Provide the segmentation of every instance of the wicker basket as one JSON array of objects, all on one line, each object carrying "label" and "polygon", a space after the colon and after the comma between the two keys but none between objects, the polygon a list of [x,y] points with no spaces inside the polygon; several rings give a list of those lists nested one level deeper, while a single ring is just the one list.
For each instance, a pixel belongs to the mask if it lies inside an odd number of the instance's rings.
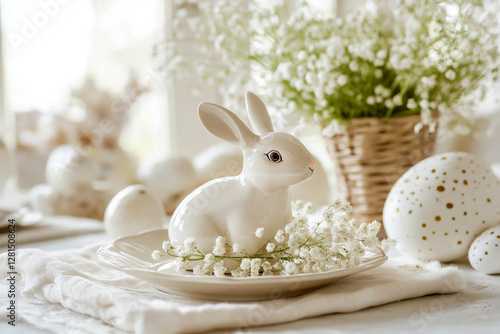
[{"label": "wicker basket", "polygon": [[[414,127],[421,119],[419,115],[413,115],[385,120],[370,117],[354,119],[345,126],[345,131],[341,134],[326,138],[328,150],[336,166],[339,176],[339,182],[344,189],[346,200],[350,202],[353,208],[353,217],[360,221],[370,222],[374,220],[382,221],[383,206],[390,189],[403,173],[412,166],[423,159],[433,154],[435,146],[435,132],[431,133],[426,125],[419,133],[415,134]],[[378,236],[385,236],[385,231],[382,229]]]}]

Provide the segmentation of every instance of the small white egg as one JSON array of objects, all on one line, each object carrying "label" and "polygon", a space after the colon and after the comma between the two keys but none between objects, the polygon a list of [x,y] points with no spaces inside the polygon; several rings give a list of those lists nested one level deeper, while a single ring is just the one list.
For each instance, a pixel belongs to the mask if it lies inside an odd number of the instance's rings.
[{"label": "small white egg", "polygon": [[137,178],[142,184],[146,185],[151,192],[163,205],[167,214],[172,214],[175,209],[185,196],[201,184],[200,180],[190,160],[182,157],[172,157],[150,163],[146,163],[140,166],[137,173]]},{"label": "small white egg", "polygon": [[193,165],[201,179],[202,183],[218,178],[228,176],[235,176],[241,173],[243,166],[243,155],[241,150],[239,147],[225,143],[214,145],[206,149],[197,155],[193,160]]},{"label": "small white egg", "polygon": [[108,205],[105,212],[104,219],[105,229],[109,236],[116,238],[123,236],[137,234],[145,230],[162,227],[164,219],[162,206],[154,196],[150,193],[144,185],[131,185],[122,190],[116,195],[113,198]]},{"label": "small white egg", "polygon": [[388,236],[396,240],[398,249],[406,256],[424,261],[437,260],[444,262],[453,261],[466,255],[469,247],[475,237],[485,229],[497,224],[500,213],[500,182],[493,173],[489,165],[471,154],[460,152],[451,152],[430,157],[413,166],[396,182],[386,200],[383,215],[383,222]]},{"label": "small white egg", "polygon": [[486,230],[475,239],[471,245],[468,254],[469,262],[473,268],[481,272],[489,274],[500,274],[500,224],[499,226],[495,226]]},{"label": "small white egg", "polygon": [[70,145],[64,145],[56,148],[52,151],[47,161],[45,173],[46,181],[52,186],[54,190],[66,193],[72,193],[76,187],[90,183],[99,177],[99,165],[89,154],[84,148]]},{"label": "small white egg", "polygon": [[111,192],[116,193],[127,186],[138,183],[136,177],[137,167],[136,162],[130,154],[119,148],[99,148],[94,151],[94,157],[101,167],[101,179],[106,186]]}]

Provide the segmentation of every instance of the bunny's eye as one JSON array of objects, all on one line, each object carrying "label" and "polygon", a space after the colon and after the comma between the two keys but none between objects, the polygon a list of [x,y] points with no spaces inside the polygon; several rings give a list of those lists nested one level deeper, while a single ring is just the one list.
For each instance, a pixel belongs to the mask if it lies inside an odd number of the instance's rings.
[{"label": "bunny's eye", "polygon": [[268,158],[271,162],[273,162],[277,163],[282,162],[282,158],[281,154],[277,151],[275,150],[273,150],[266,154]]}]

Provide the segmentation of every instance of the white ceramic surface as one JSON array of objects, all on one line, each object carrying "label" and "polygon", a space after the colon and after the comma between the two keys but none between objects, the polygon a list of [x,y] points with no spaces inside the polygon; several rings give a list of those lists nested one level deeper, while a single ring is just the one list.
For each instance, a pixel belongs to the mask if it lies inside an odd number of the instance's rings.
[{"label": "white ceramic surface", "polygon": [[199,107],[199,116],[206,129],[218,138],[241,148],[243,152],[243,170],[240,175],[225,177],[208,182],[198,188],[185,198],[177,208],[172,217],[169,229],[169,236],[173,245],[180,245],[189,237],[195,237],[198,242],[198,248],[205,253],[211,252],[215,241],[219,235],[223,236],[228,244],[238,243],[247,253],[256,253],[261,245],[261,240],[254,235],[257,228],[264,227],[264,239],[272,239],[278,230],[283,228],[291,220],[292,214],[291,209],[290,186],[310,179],[314,175],[315,165],[313,157],[298,139],[286,133],[274,132],[270,117],[264,103],[254,93],[246,92],[247,108],[254,132],[247,127],[234,113],[218,105],[210,103],[202,103]]},{"label": "white ceramic surface", "polygon": [[120,238],[111,244],[100,248],[97,255],[100,260],[136,277],[154,284],[159,290],[178,295],[200,299],[226,301],[244,301],[267,300],[300,295],[321,287],[347,276],[374,268],[384,263],[388,258],[380,248],[369,249],[363,258],[360,265],[349,269],[341,269],[320,273],[301,274],[292,276],[275,276],[236,278],[230,277],[196,276],[189,272],[176,273],[174,259],[164,257],[156,261],[151,258],[151,253],[160,247],[163,241],[168,239],[168,231],[164,229],[147,231],[139,235]]}]

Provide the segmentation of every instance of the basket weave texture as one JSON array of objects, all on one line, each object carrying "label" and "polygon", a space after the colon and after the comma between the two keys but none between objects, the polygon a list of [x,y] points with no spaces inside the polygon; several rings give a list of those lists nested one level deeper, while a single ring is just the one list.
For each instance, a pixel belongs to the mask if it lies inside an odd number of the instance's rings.
[{"label": "basket weave texture", "polygon": [[[352,216],[360,222],[382,221],[383,208],[386,198],[395,182],[413,165],[434,153],[436,133],[431,133],[428,126],[424,126],[418,133],[413,132],[415,125],[421,121],[420,114],[385,120],[370,117],[353,119],[341,134],[337,134],[332,137],[325,137],[328,150],[336,166],[340,183],[346,195],[346,200],[350,202],[353,208]],[[382,229],[378,236],[385,236],[385,231]]]}]

